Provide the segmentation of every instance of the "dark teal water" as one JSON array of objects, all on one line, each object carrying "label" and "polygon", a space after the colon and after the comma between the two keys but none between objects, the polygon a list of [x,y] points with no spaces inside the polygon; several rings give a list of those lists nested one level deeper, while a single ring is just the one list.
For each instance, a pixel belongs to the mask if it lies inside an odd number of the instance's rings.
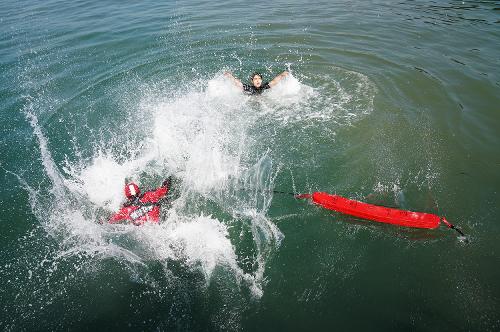
[{"label": "dark teal water", "polygon": [[[413,1],[227,2],[195,1],[156,3],[34,1],[0,2],[1,210],[0,298],[2,330],[230,330],[270,331],[283,330],[392,330],[495,331],[500,329],[499,201],[500,175],[500,21],[498,1],[447,1]],[[283,194],[272,194],[272,190],[291,192],[327,191],[368,202],[442,215],[466,232],[468,243],[443,226],[435,230],[406,229],[364,221],[328,211]],[[100,225],[121,204],[124,179],[134,180],[144,188],[156,187],[168,174],[176,177],[173,206],[164,207],[161,224],[141,227]],[[244,81],[256,69],[268,80],[286,69],[293,75],[259,97],[242,96],[222,75],[227,69]]]}]

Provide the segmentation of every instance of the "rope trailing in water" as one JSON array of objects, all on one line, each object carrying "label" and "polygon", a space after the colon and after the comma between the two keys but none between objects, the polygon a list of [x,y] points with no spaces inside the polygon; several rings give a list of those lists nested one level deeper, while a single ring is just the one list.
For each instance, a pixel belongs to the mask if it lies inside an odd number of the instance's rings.
[{"label": "rope trailing in water", "polygon": [[452,224],[447,221],[445,217],[441,217],[441,220],[448,228],[456,230],[461,236],[465,237],[465,235],[459,228]]}]

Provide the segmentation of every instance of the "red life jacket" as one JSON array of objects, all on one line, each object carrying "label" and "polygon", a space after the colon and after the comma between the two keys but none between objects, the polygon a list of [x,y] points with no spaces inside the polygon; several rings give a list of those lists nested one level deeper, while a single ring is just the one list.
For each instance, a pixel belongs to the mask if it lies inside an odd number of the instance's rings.
[{"label": "red life jacket", "polygon": [[163,186],[154,190],[148,191],[143,194],[138,198],[136,198],[125,203],[120,210],[113,215],[108,221],[110,224],[126,222],[131,222],[135,225],[141,225],[147,222],[158,223],[160,218],[160,200],[166,196],[169,190],[168,186]]}]

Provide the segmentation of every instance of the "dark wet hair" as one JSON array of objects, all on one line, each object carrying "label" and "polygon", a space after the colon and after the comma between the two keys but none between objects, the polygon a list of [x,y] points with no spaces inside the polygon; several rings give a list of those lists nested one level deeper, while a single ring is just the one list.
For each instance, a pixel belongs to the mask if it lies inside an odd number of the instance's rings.
[{"label": "dark wet hair", "polygon": [[263,78],[262,74],[258,72],[255,72],[251,74],[250,77],[250,81],[252,81],[255,76],[258,75],[261,79]]}]

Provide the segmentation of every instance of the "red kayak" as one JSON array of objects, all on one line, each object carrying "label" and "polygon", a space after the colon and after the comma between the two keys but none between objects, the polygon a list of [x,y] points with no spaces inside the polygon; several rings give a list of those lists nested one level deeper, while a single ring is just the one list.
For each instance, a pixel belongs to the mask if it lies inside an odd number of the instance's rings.
[{"label": "red kayak", "polygon": [[407,227],[431,229],[436,229],[441,221],[449,227],[455,229],[462,235],[464,235],[460,230],[450,223],[443,217],[428,213],[416,212],[379,206],[345,198],[338,195],[321,192],[315,192],[312,194],[305,194],[295,195],[296,198],[311,198],[314,203],[331,210],[361,218],[379,222]]}]

